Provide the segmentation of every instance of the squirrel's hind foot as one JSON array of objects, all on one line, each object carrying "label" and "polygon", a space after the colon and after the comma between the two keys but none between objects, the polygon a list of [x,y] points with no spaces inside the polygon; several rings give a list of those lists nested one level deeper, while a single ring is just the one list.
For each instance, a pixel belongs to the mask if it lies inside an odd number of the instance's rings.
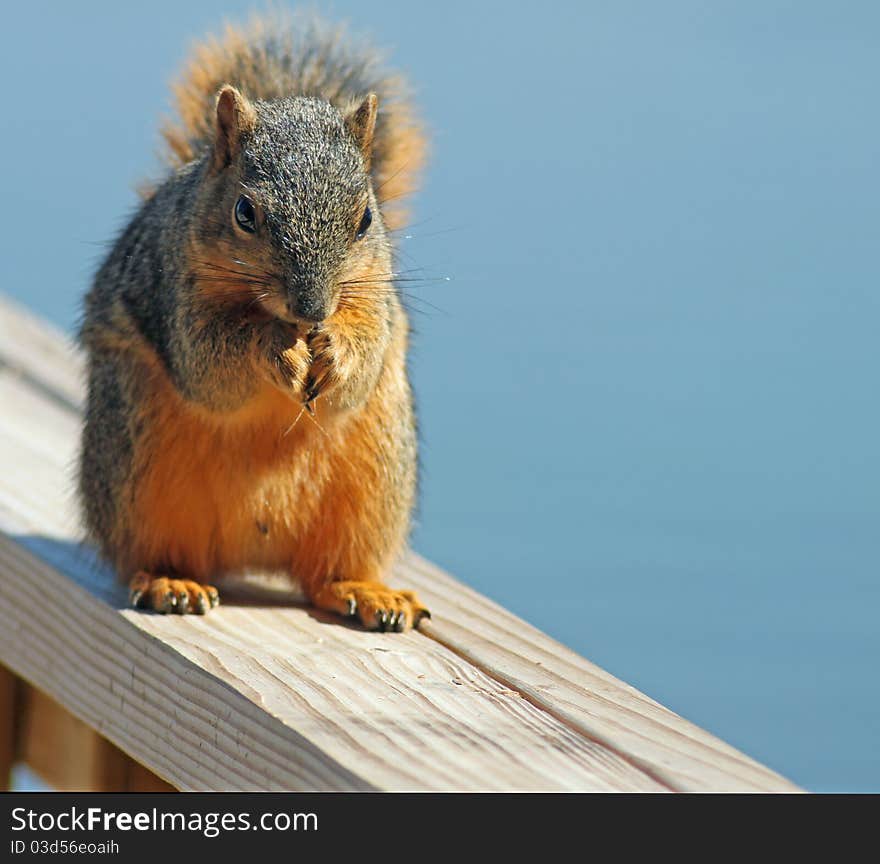
[{"label": "squirrel's hind foot", "polygon": [[130,581],[129,586],[131,606],[138,608],[147,608],[159,613],[194,614],[204,614],[219,604],[219,593],[213,586],[201,584],[191,580],[170,578],[162,575],[151,574],[145,571],[139,571]]},{"label": "squirrel's hind foot", "polygon": [[368,581],[339,581],[325,584],[312,595],[311,599],[316,607],[337,613],[343,616],[358,618],[364,627],[371,630],[402,632],[412,627],[416,627],[421,619],[431,617],[428,609],[424,607],[413,592],[393,590],[381,583]]}]

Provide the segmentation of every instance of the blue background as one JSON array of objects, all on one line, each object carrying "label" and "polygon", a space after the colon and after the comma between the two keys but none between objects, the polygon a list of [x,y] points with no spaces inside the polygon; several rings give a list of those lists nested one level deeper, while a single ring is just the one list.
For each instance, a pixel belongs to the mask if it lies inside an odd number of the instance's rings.
[{"label": "blue background", "polygon": [[[874,3],[748,2],[480,3],[336,2],[322,8],[372,36],[411,79],[433,138],[433,158],[404,250],[407,263],[453,279],[417,286],[413,367],[424,434],[423,503],[413,545],[457,575],[645,692],[812,790],[880,790],[880,698],[877,685],[880,539],[878,220],[880,6]],[[103,248],[134,206],[133,183],[154,171],[158,118],[167,108],[167,85],[192,41],[250,4],[155,0],[149,4],[32,2],[4,7],[0,152],[4,197],[0,213],[1,288],[68,329]]]}]

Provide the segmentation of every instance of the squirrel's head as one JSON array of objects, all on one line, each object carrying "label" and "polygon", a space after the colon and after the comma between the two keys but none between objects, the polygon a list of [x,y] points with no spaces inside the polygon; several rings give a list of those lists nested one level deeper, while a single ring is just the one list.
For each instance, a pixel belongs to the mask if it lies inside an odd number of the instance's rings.
[{"label": "squirrel's head", "polygon": [[370,178],[370,155],[377,114],[377,97],[372,94],[342,113],[324,100],[304,97],[253,103],[232,86],[224,86],[217,96],[215,140],[207,157],[193,224],[191,265],[198,288],[216,296],[245,299],[274,316],[293,322],[321,322],[332,315],[344,295],[366,299],[371,287],[378,288],[389,280],[391,269],[390,249]]}]

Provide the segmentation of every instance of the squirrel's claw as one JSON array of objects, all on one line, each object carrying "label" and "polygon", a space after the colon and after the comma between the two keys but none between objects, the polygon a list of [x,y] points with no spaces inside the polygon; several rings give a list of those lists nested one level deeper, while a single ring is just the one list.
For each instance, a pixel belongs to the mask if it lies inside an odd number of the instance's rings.
[{"label": "squirrel's claw", "polygon": [[139,571],[130,581],[129,586],[129,601],[131,606],[136,608],[140,605],[145,594],[149,589],[153,578],[147,573],[143,571]]},{"label": "squirrel's claw", "polygon": [[329,378],[328,374],[322,374],[317,380],[311,373],[306,379],[303,390],[304,394],[303,399],[303,403],[309,413],[314,414],[314,403],[322,392],[326,389]]},{"label": "squirrel's claw", "polygon": [[209,604],[210,608],[214,608],[218,606],[220,602],[219,594],[216,588],[210,585],[205,585],[203,588],[208,597]]},{"label": "squirrel's claw", "polygon": [[314,377],[310,374],[305,381],[303,389],[303,403],[308,407],[317,398],[318,394]]},{"label": "squirrel's claw", "polygon": [[174,611],[180,614],[186,614],[189,610],[189,597],[187,591],[185,590],[179,590],[175,593],[173,607],[174,605]]},{"label": "squirrel's claw", "polygon": [[324,329],[320,329],[309,334],[307,341],[312,360],[309,372],[305,380],[303,389],[304,395],[303,402],[308,405],[338,383],[338,356],[329,332]]},{"label": "squirrel's claw", "polygon": [[129,586],[129,602],[134,607],[149,608],[161,614],[206,614],[210,609],[219,605],[219,594],[214,586],[204,585],[191,580],[172,579],[166,576],[155,576],[145,571],[139,571],[131,580]]},{"label": "squirrel's claw", "polygon": [[329,583],[313,593],[311,599],[316,606],[349,617],[357,617],[365,628],[382,632],[401,632],[416,626],[422,618],[429,618],[430,614],[413,592],[395,590],[377,582],[361,581],[339,581]]}]

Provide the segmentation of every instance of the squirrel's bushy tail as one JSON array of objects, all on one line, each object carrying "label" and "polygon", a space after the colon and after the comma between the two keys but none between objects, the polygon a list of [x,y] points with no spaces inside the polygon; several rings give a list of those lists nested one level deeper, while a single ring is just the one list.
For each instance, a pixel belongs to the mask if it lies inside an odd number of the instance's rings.
[{"label": "squirrel's bushy tail", "polygon": [[244,27],[227,25],[223,34],[198,43],[180,78],[171,85],[178,116],[165,122],[161,131],[166,145],[164,157],[175,168],[198,158],[213,141],[216,95],[223,84],[232,84],[251,99],[268,100],[298,95],[321,97],[344,111],[372,91],[379,97],[379,108],[370,169],[387,224],[392,228],[402,227],[406,214],[399,201],[414,190],[425,156],[426,144],[423,132],[408,99],[408,90],[402,78],[382,70],[379,56],[369,47],[349,39],[344,27],[331,27],[316,17],[275,15],[254,18]]}]

